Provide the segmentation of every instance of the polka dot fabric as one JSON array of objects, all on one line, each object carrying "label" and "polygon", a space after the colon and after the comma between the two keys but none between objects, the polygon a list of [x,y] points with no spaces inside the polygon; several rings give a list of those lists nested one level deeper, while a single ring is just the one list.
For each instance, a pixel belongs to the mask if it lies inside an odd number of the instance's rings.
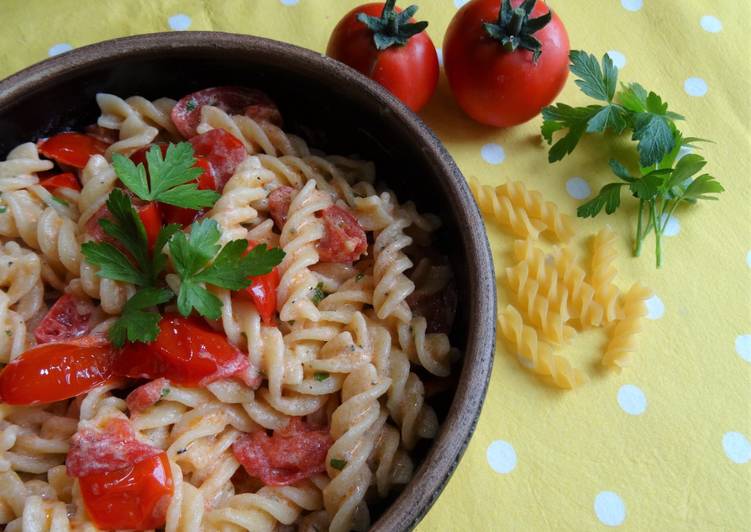
[{"label": "polka dot fabric", "polygon": [[[592,376],[588,385],[568,394],[540,385],[499,345],[487,398],[474,438],[442,495],[417,528],[418,532],[480,530],[748,530],[751,526],[751,414],[751,217],[747,216],[751,199],[746,156],[751,150],[751,109],[747,106],[751,64],[746,58],[749,13],[747,2],[667,2],[663,0],[550,0],[568,29],[572,46],[601,55],[609,52],[624,81],[637,81],[662,95],[674,110],[686,116],[684,133],[716,141],[698,145],[709,162],[706,170],[718,177],[728,191],[718,201],[676,211],[668,224],[672,236],[663,243],[664,267],[656,271],[650,240],[639,259],[630,258],[632,221],[627,212],[577,222],[582,257],[588,257],[586,236],[609,224],[618,235],[618,275],[623,289],[637,280],[654,290],[634,364],[615,375],[596,371],[606,337],[604,330],[577,336],[565,354]],[[323,51],[337,19],[363,0],[222,0],[161,0],[130,2],[115,0],[2,0],[3,30],[0,34],[0,78],[36,62],[100,40],[134,34],[162,31],[213,30],[260,35]],[[498,130],[477,125],[464,116],[452,100],[443,74],[436,94],[421,116],[444,142],[464,173],[492,186],[519,179],[569,214],[611,180],[606,160],[621,153],[600,140],[585,140],[571,157],[551,166],[539,138],[540,118],[514,129]],[[446,25],[465,0],[420,0],[419,18],[429,20],[428,32],[437,47],[441,47]],[[488,223],[498,273],[511,264],[511,240]],[[592,103],[569,82],[558,100],[574,105]],[[499,303],[504,306],[509,299],[504,286],[499,283]]]}]

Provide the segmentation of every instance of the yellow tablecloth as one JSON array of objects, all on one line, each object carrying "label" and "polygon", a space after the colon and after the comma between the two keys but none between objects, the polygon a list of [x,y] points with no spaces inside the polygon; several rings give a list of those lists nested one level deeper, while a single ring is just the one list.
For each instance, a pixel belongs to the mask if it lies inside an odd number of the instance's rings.
[{"label": "yellow tablecloth", "polygon": [[[581,235],[587,236],[607,223],[618,233],[621,256],[618,265],[621,288],[641,279],[656,292],[635,365],[615,376],[589,371],[593,381],[576,392],[561,392],[542,386],[499,347],[485,408],[468,450],[443,494],[418,528],[423,531],[518,530],[595,530],[614,525],[626,530],[751,530],[751,191],[749,186],[751,63],[749,59],[751,5],[747,0],[716,2],[696,0],[550,0],[569,30],[572,46],[598,54],[610,51],[626,81],[639,81],[663,96],[675,110],[688,116],[684,133],[717,141],[703,147],[711,171],[727,188],[720,201],[679,211],[670,228],[680,236],[666,238],[663,269],[655,270],[650,241],[641,260],[628,256],[633,221],[624,214],[576,223]],[[0,78],[66,49],[120,36],[170,30],[217,30],[265,36],[324,51],[331,28],[356,2],[347,0],[0,0]],[[587,141],[566,161],[550,166],[538,136],[540,118],[508,132],[482,127],[468,120],[452,101],[443,77],[436,95],[422,115],[456,159],[463,172],[491,184],[520,178],[573,214],[579,199],[611,179],[607,170],[608,148],[604,142]],[[422,0],[419,15],[430,22],[429,32],[438,47],[450,18],[465,0]],[[595,333],[577,340],[566,352],[579,366],[589,369],[599,357],[603,337]],[[505,268],[511,240],[488,224],[498,272]],[[587,101],[570,82],[560,98],[569,104]]]}]

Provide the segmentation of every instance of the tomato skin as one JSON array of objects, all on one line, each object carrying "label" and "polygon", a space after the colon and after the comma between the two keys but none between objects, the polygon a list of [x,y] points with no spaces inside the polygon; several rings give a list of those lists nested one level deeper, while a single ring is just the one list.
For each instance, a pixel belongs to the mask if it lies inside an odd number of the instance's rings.
[{"label": "tomato skin", "polygon": [[173,495],[174,487],[169,461],[164,451],[157,455],[141,461],[130,467],[111,472],[97,473],[80,477],[79,484],[86,510],[98,528],[105,530],[146,530],[164,527],[167,509]]},{"label": "tomato skin", "polygon": [[115,353],[108,341],[102,337],[88,336],[62,342],[45,344],[28,350],[0,371],[0,399],[5,403],[15,405],[30,405],[45,404],[75,397],[88,392],[99,385],[113,381],[113,365]]},{"label": "tomato skin", "polygon": [[335,27],[328,43],[326,54],[346,64],[382,85],[416,113],[423,108],[435,91],[439,75],[438,57],[433,43],[425,31],[413,36],[404,46],[395,45],[383,50],[378,50],[373,41],[373,32],[363,23],[356,18],[359,13],[365,13],[370,16],[380,17],[384,3],[370,3],[355,8],[346,14]]},{"label": "tomato skin", "polygon": [[154,379],[163,377],[176,384],[187,386],[200,386],[222,378],[228,378],[246,369],[249,365],[247,355],[229,343],[225,336],[212,330],[200,319],[191,317],[187,318],[174,314],[166,314],[159,323],[160,332],[156,339],[150,344],[136,343],[127,344],[119,352],[114,364],[114,374],[125,377]]},{"label": "tomato skin", "polygon": [[149,250],[153,250],[160,231],[162,226],[159,205],[155,202],[149,202],[148,204],[137,208],[137,212],[144,226],[146,234]]},{"label": "tomato skin", "polygon": [[367,249],[367,236],[355,217],[347,210],[337,205],[333,205],[322,211],[322,217],[324,224],[324,234],[318,244],[319,257],[321,262],[350,263],[358,259]]},{"label": "tomato skin", "polygon": [[158,378],[142,385],[134,389],[126,398],[126,403],[131,414],[137,413],[145,410],[156,403],[169,392],[169,381],[165,378]]},{"label": "tomato skin", "polygon": [[292,197],[297,191],[292,187],[286,186],[282,186],[273,190],[268,196],[269,214],[274,221],[276,226],[280,230],[282,230],[286,222],[289,209],[292,201]]},{"label": "tomato skin", "polygon": [[213,129],[203,134],[193,137],[189,140],[197,157],[201,156],[206,158],[212,168],[214,177],[216,181],[211,188],[221,192],[224,186],[234,173],[237,166],[249,155],[243,143],[231,134],[223,129]]},{"label": "tomato skin", "polygon": [[43,179],[39,184],[50,192],[52,192],[58,188],[67,188],[78,191],[81,191],[81,186],[77,178],[73,173],[66,172],[64,173],[60,173]]},{"label": "tomato skin", "polygon": [[96,311],[95,305],[89,301],[78,298],[69,294],[65,294],[57,300],[34,330],[34,335],[38,344],[64,341],[82,336],[88,333],[92,329],[91,317]]},{"label": "tomato skin", "polygon": [[65,132],[53,136],[44,141],[39,144],[38,148],[41,154],[58,162],[59,163],[80,169],[84,168],[91,156],[97,154],[103,154],[107,148],[106,144],[95,138],[84,134],[73,132]]},{"label": "tomato skin", "polygon": [[[552,102],[562,89],[568,76],[569,40],[565,29],[559,17],[553,12],[551,22],[533,35],[542,45],[542,53],[534,64],[532,52],[520,48],[512,52],[504,50],[501,44],[487,35],[483,26],[486,22],[493,23],[497,21],[501,4],[500,0],[472,0],[458,11],[450,23],[444,38],[443,50],[445,71],[452,91],[459,106],[475,121],[495,127],[508,127],[524,123],[539,114],[542,108]],[[536,5],[530,16],[536,18],[547,13],[549,7],[541,0]],[[511,0],[512,7],[518,7],[523,0]]]},{"label": "tomato skin", "polygon": [[[241,291],[250,298],[259,314],[264,324],[268,326],[275,325],[275,318],[277,300],[276,291],[280,281],[280,274],[278,268],[274,267],[271,272],[263,275],[251,276],[252,284]],[[247,253],[259,244],[254,241],[248,241]]]}]

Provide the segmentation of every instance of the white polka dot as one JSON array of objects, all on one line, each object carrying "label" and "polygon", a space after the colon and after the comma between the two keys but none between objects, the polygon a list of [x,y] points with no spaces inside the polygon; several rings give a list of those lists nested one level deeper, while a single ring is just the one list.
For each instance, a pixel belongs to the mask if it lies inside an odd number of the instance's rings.
[{"label": "white polka dot", "polygon": [[684,89],[687,94],[691,96],[700,97],[705,95],[708,91],[708,86],[705,80],[701,78],[695,77],[689,77],[684,83]]},{"label": "white polka dot", "polygon": [[[662,235],[670,237],[678,235],[680,232],[680,224],[677,218],[671,215],[672,216],[667,217],[667,215],[663,213],[662,219],[662,223],[665,227]],[[665,222],[667,218],[667,224]]]},{"label": "white polka dot", "polygon": [[73,49],[71,45],[67,43],[60,43],[54,45],[48,49],[48,56],[51,57],[56,56],[69,51]]},{"label": "white polka dot", "polygon": [[436,50],[439,66],[443,66],[443,56],[442,49],[440,48],[436,48]]},{"label": "white polka dot", "polygon": [[663,303],[657,295],[653,295],[653,296],[646,300],[647,310],[648,311],[647,316],[648,319],[655,320],[661,318],[664,314],[665,308]]},{"label": "white polka dot", "polygon": [[626,10],[634,12],[638,11],[642,8],[643,4],[643,0],[621,0],[621,4]]},{"label": "white polka dot", "polygon": [[484,160],[488,163],[493,165],[497,165],[502,163],[505,159],[505,152],[502,146],[498,144],[493,143],[489,143],[482,146],[481,151],[481,155]]},{"label": "white polka dot", "polygon": [[602,491],[596,497],[594,503],[594,510],[598,519],[605,525],[613,527],[621,525],[625,521],[626,511],[625,506],[620,496],[613,492],[607,491]]},{"label": "white polka dot", "polygon": [[749,462],[751,459],[751,444],[744,435],[738,432],[728,432],[724,434],[722,442],[725,454],[732,461],[737,464],[743,464]]},{"label": "white polka dot", "polygon": [[188,30],[191,26],[192,22],[191,18],[187,15],[180,13],[169,17],[168,22],[169,27],[173,30],[180,31]]},{"label": "white polka dot", "polygon": [[573,177],[567,180],[566,185],[566,190],[570,196],[576,199],[585,199],[591,195],[591,188],[587,181],[577,176],[578,177]]},{"label": "white polka dot", "polygon": [[751,334],[744,335],[737,335],[735,342],[735,348],[738,355],[747,362],[751,362]]},{"label": "white polka dot", "polygon": [[470,1],[468,0],[454,0],[454,4],[456,8],[460,8]]},{"label": "white polka dot", "polygon": [[717,33],[722,31],[723,27],[721,21],[717,18],[710,15],[706,15],[701,18],[700,23],[701,27],[706,31],[712,33]]},{"label": "white polka dot", "polygon": [[486,458],[491,468],[498,473],[506,474],[515,469],[517,462],[516,452],[511,444],[502,440],[496,440],[489,445],[486,452]]},{"label": "white polka dot", "polygon": [[607,54],[613,62],[618,69],[622,69],[626,64],[626,58],[624,54],[618,51],[614,50],[609,50]]},{"label": "white polka dot", "polygon": [[280,2],[284,5],[290,6],[293,5],[297,5],[299,2],[299,0],[280,0]]},{"label": "white polka dot", "polygon": [[646,410],[647,402],[646,398],[643,392],[639,387],[629,384],[625,384],[619,390],[617,396],[618,405],[627,413],[635,416],[640,415]]},{"label": "white polka dot", "polygon": [[746,257],[746,261],[748,266],[751,268],[751,250],[747,253]]}]

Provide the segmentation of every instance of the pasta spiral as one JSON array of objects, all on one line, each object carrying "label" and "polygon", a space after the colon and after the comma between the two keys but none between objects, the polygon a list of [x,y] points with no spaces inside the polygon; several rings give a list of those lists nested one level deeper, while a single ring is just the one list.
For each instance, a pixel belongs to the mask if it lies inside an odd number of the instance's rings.
[{"label": "pasta spiral", "polygon": [[590,282],[595,291],[595,301],[603,307],[603,323],[609,323],[622,315],[618,302],[620,291],[612,282],[618,273],[613,263],[618,254],[615,245],[616,235],[608,228],[604,228],[594,236],[591,264]]},{"label": "pasta spiral", "polygon": [[491,216],[501,226],[515,236],[523,238],[537,239],[540,233],[548,227],[541,220],[531,219],[527,211],[521,207],[514,204],[507,195],[499,195],[495,189],[488,185],[482,185],[476,178],[470,177],[468,183],[482,213]]},{"label": "pasta spiral", "polygon": [[629,364],[633,353],[637,347],[637,336],[641,329],[642,318],[647,314],[647,308],[645,302],[651,295],[651,291],[639,283],[635,283],[623,297],[623,317],[616,321],[612,329],[611,337],[607,345],[601,361],[603,366],[619,370]]},{"label": "pasta spiral", "polygon": [[106,153],[108,157],[115,153],[129,154],[138,149],[149,146],[155,139],[159,133],[161,128],[165,130],[174,138],[179,138],[170,116],[171,110],[176,101],[164,98],[151,102],[137,95],[124,100],[112,94],[100,93],[95,97],[102,113],[97,122],[99,126],[119,131],[119,141],[109,146]]},{"label": "pasta spiral", "polygon": [[569,295],[569,306],[570,314],[578,319],[582,326],[598,326],[603,322],[604,310],[601,304],[595,300],[595,289],[585,279],[587,273],[577,264],[576,255],[568,248],[557,248],[553,253],[554,262],[560,282],[566,287]]},{"label": "pasta spiral", "polygon": [[403,273],[414,265],[402,250],[411,244],[412,239],[404,234],[404,229],[409,226],[409,221],[402,217],[396,217],[392,223],[377,234],[373,247],[374,259],[373,274],[375,281],[375,287],[373,297],[373,303],[378,319],[385,319],[392,316],[402,322],[409,322],[412,318],[412,313],[405,299],[416,289],[414,283]]},{"label": "pasta spiral", "polygon": [[526,211],[529,217],[534,220],[538,220],[545,225],[545,232],[549,233],[559,241],[564,242],[568,241],[575,233],[572,220],[569,216],[562,214],[556,204],[549,201],[545,201],[539,191],[529,190],[521,181],[510,181],[499,186],[494,190],[499,197],[507,197],[512,204]]}]

